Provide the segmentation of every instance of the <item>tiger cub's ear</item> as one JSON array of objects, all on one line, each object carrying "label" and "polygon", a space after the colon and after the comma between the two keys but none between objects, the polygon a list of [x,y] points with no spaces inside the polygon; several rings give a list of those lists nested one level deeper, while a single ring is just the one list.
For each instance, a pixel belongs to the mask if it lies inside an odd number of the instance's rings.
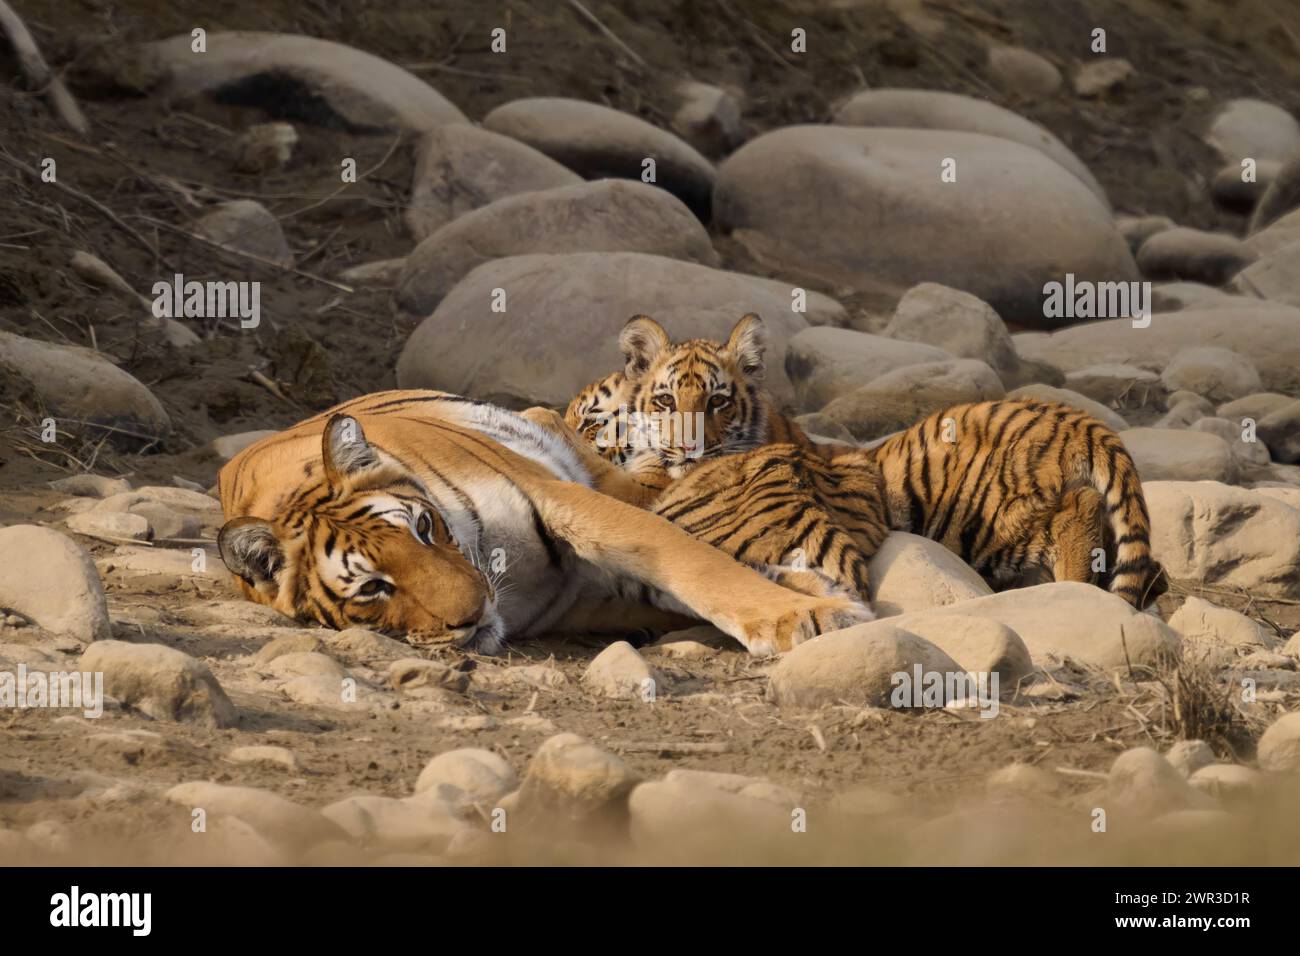
[{"label": "tiger cub's ear", "polygon": [[269,522],[255,517],[240,517],[227,522],[221,529],[218,536],[218,547],[221,558],[229,570],[255,588],[273,594],[278,589],[277,578],[284,564],[284,553]]},{"label": "tiger cub's ear", "polygon": [[732,357],[742,372],[756,380],[761,380],[765,374],[765,364],[764,357],[768,341],[767,334],[763,321],[757,314],[749,313],[740,319],[731,332],[724,350]]},{"label": "tiger cub's ear", "polygon": [[625,358],[625,367],[624,374],[629,381],[637,381],[649,368],[658,354],[669,346],[669,338],[662,326],[649,316],[636,315],[627,322],[620,335],[619,344]]},{"label": "tiger cub's ear", "polygon": [[336,413],[325,426],[322,442],[322,454],[327,481],[335,485],[342,479],[377,464],[379,460],[375,450],[368,442],[359,422],[351,416]]}]

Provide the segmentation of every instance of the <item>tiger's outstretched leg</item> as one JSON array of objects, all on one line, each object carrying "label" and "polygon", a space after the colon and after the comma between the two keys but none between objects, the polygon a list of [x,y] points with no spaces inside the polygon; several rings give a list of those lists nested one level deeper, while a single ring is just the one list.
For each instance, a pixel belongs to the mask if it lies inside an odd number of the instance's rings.
[{"label": "tiger's outstretched leg", "polygon": [[822,633],[870,620],[872,615],[862,604],[842,597],[812,598],[787,590],[660,517],[571,482],[549,481],[528,486],[527,492],[546,530],[569,545],[581,558],[610,575],[617,587],[633,582],[640,594],[622,593],[671,610],[682,610],[708,621],[759,655],[784,651]]},{"label": "tiger's outstretched leg", "polygon": [[534,407],[521,412],[521,416],[563,439],[574,452],[592,477],[593,486],[602,493],[642,508],[649,506],[671,481],[665,469],[656,469],[652,471],[640,470],[634,473],[619,467],[602,456],[595,447],[575,432],[558,412],[544,407]]}]

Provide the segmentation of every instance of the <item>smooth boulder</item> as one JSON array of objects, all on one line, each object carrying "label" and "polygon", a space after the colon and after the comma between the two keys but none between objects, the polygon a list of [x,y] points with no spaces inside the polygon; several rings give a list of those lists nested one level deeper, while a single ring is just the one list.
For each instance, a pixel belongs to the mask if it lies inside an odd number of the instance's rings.
[{"label": "smooth boulder", "polygon": [[82,655],[80,667],[85,671],[103,671],[105,691],[122,702],[125,708],[137,710],[157,720],[195,723],[208,728],[234,727],[238,720],[235,708],[207,666],[179,650],[157,644],[135,644],[106,639],[90,645]]},{"label": "smooth boulder", "polygon": [[905,429],[933,413],[956,405],[1003,398],[1006,391],[996,373],[981,360],[958,359],[908,366],[887,373],[865,385],[835,399],[820,411],[827,421],[845,426],[858,440],[875,438]]},{"label": "smooth boulder", "polygon": [[515,139],[471,125],[447,124],[431,130],[421,138],[412,177],[411,197],[405,216],[407,227],[417,240],[422,240],[458,217],[508,196],[581,183],[583,178],[546,155]]},{"label": "smooth boulder", "polygon": [[611,177],[643,180],[647,171],[646,160],[654,160],[654,183],[679,197],[697,215],[708,218],[715,171],[711,163],[679,137],[630,114],[595,103],[559,97],[539,97],[516,100],[496,107],[483,118],[484,128],[520,140],[588,179]]},{"label": "smooth boulder", "polygon": [[1142,484],[1151,519],[1152,553],[1174,580],[1191,580],[1213,586],[1242,588],[1265,597],[1300,598],[1300,510],[1266,494],[1210,481],[1153,481]]},{"label": "smooth boulder", "polygon": [[1260,392],[1262,388],[1259,372],[1249,360],[1231,349],[1211,346],[1191,346],[1176,353],[1161,374],[1161,381],[1168,391],[1188,390],[1216,403],[1222,403]]},{"label": "smooth boulder", "polygon": [[[975,133],[910,129],[794,126],[767,133],[740,148],[720,168],[714,198],[714,221],[761,263],[789,278],[804,277],[860,291],[872,307],[891,307],[918,282],[935,281],[970,293],[989,303],[1005,320],[1034,328],[1054,327],[1069,319],[1044,315],[1044,287],[1073,273],[1075,281],[1111,282],[1135,280],[1138,272],[1125,242],[1114,228],[1108,209],[1081,181],[1041,153],[1018,143]],[[944,174],[955,168],[955,182]]]},{"label": "smooth boulder", "polygon": [[464,114],[426,82],[386,60],[346,45],[308,36],[249,31],[208,32],[205,52],[197,54],[192,50],[193,39],[189,32],[143,45],[144,56],[155,59],[164,71],[168,95],[181,98],[201,93],[223,94],[256,105],[274,99],[281,112],[319,123],[329,121],[322,108],[358,131],[389,127],[423,132],[446,123],[468,123]]},{"label": "smooth boulder", "polygon": [[1257,258],[1257,254],[1240,239],[1227,233],[1211,232],[1184,227],[1176,227],[1156,234],[1143,243],[1137,254],[1136,262],[1144,277],[1153,280],[1184,280],[1200,282],[1213,286],[1221,285]]},{"label": "smooth boulder", "polygon": [[0,331],[0,395],[15,399],[29,393],[56,419],[67,419],[66,427],[99,429],[105,432],[114,444],[135,448],[154,444],[170,432],[171,422],[163,406],[139,380],[109,362],[99,352],[77,346],[48,343]]},{"label": "smooth boulder", "polygon": [[463,277],[480,265],[498,258],[531,253],[640,252],[716,267],[718,258],[702,225],[679,200],[663,190],[627,180],[603,180],[508,196],[461,216],[423,240],[407,258],[396,288],[397,307],[411,315],[428,316]]},{"label": "smooth boulder", "polygon": [[1227,102],[1213,117],[1204,137],[1206,142],[1218,150],[1225,161],[1238,162],[1244,158],[1284,161],[1300,150],[1300,122],[1286,110],[1274,104],[1251,98],[1239,98]]},{"label": "smooth boulder", "polygon": [[838,397],[847,394],[892,370],[907,366],[944,361],[951,357],[943,350],[929,345],[897,340],[854,330],[820,325],[800,331],[792,337],[785,353],[784,370],[792,383],[798,407],[808,411],[819,410]]},{"label": "smooth boulder", "polygon": [[86,643],[108,639],[112,634],[105,595],[100,577],[90,556],[70,538],[51,529],[33,525],[14,525],[0,528],[0,553],[9,558],[0,564],[0,607],[7,608],[32,621],[45,630]]},{"label": "smooth boulder", "polygon": [[[618,346],[618,333],[630,317],[640,312],[655,317],[676,341],[700,336],[725,341],[736,321],[748,311],[762,315],[769,335],[767,384],[778,402],[789,402],[794,392],[778,361],[791,337],[808,326],[804,315],[793,311],[790,287],[784,283],[641,253],[576,253],[565,255],[524,255],[487,262],[466,276],[409,338],[397,362],[397,383],[404,388],[437,388],[514,406],[541,405],[564,407],[579,390],[625,363]],[[808,316],[831,323],[843,320],[844,310],[827,296],[808,292]]]},{"label": "smooth boulder", "polygon": [[959,557],[941,544],[921,536],[904,532],[892,532],[869,561],[868,574],[871,606],[881,618],[950,604],[993,593],[985,580]]},{"label": "smooth boulder", "polygon": [[1042,153],[1067,170],[1078,179],[1106,205],[1107,201],[1104,190],[1082,161],[1062,142],[1046,129],[1015,113],[986,100],[945,91],[891,88],[858,92],[838,108],[832,120],[838,125],[962,131],[983,134],[1013,141]]},{"label": "smooth boulder", "polygon": [[811,708],[845,701],[866,706],[889,707],[892,694],[902,685],[895,675],[903,674],[910,679],[918,665],[924,674],[937,673],[946,676],[965,673],[959,664],[933,644],[887,621],[878,621],[828,633],[800,645],[783,656],[770,672],[769,695],[780,706]]},{"label": "smooth boulder", "polygon": [[937,616],[958,615],[987,618],[1003,624],[1020,636],[1037,665],[1044,665],[1049,657],[1071,659],[1109,669],[1134,664],[1152,665],[1177,652],[1179,635],[1156,617],[1138,611],[1125,600],[1098,587],[1080,582],[1062,581],[1009,590],[887,620],[906,630],[914,616]]},{"label": "smooth boulder", "polygon": [[986,363],[1001,376],[1018,374],[1021,364],[1005,325],[993,308],[975,296],[928,281],[910,289],[899,302],[889,324],[882,332],[884,336],[938,346],[957,358],[977,359]]},{"label": "smooth boulder", "polygon": [[1143,481],[1234,481],[1238,472],[1238,467],[1231,448],[1223,438],[1207,432],[1166,428],[1135,428],[1119,432],[1119,437],[1132,458]]}]

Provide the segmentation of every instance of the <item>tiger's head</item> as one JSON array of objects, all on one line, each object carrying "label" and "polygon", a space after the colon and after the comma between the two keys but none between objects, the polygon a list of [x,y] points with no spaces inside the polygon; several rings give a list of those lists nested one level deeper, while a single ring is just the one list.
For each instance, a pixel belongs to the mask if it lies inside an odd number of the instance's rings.
[{"label": "tiger's head", "polygon": [[751,312],[737,322],[725,343],[698,339],[673,344],[662,326],[647,316],[636,316],[625,325],[619,340],[625,359],[624,376],[631,390],[630,407],[642,426],[637,431],[638,454],[652,454],[672,472],[680,472],[699,460],[751,449],[765,442],[767,407],[763,400],[764,356],[768,339],[761,318]]},{"label": "tiger's head", "polygon": [[240,516],[225,523],[217,537],[221,557],[249,597],[305,622],[317,622],[332,628],[365,627],[418,644],[451,643],[490,654],[501,649],[505,626],[494,605],[494,588],[465,542],[456,540],[449,522],[418,477],[395,457],[369,443],[357,419],[335,414],[323,430],[320,477],[305,482],[273,520]]}]

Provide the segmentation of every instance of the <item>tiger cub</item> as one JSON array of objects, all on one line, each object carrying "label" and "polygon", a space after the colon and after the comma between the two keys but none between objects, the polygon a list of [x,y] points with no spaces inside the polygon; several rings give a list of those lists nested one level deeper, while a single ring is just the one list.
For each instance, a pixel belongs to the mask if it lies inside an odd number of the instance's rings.
[{"label": "tiger cub", "polygon": [[619,334],[626,367],[590,384],[570,402],[564,416],[566,423],[596,447],[605,458],[622,466],[640,458],[636,470],[651,470],[658,464],[670,478],[678,478],[700,461],[781,441],[815,453],[816,447],[797,424],[782,414],[762,387],[767,334],[760,317],[748,313],[734,326],[725,344],[699,338],[673,344],[661,325],[646,315],[633,316]]},{"label": "tiger cub", "polygon": [[[1140,608],[1165,590],[1162,567],[1151,558],[1148,514],[1135,467],[1119,438],[1105,424],[1070,406],[1025,400],[1003,400],[956,406],[939,412],[870,449],[836,446],[819,454],[804,444],[778,443],[793,425],[775,410],[758,382],[741,368],[733,385],[766,409],[761,424],[745,433],[745,447],[759,449],[731,456],[721,441],[716,452],[692,459],[658,451],[658,462],[669,478],[651,509],[749,564],[804,569],[866,599],[865,564],[890,530],[911,531],[945,544],[1000,590],[1039,577],[1107,584],[1110,590]],[[641,374],[624,400],[643,407],[648,394],[669,393],[677,379],[653,362],[650,374]],[[645,469],[645,449],[627,461],[625,467]],[[748,315],[742,322],[751,336],[762,321]],[[746,364],[761,371],[762,348]],[[638,349],[625,347],[630,367]],[[1105,563],[1096,562],[1096,549],[1104,549]]]}]

